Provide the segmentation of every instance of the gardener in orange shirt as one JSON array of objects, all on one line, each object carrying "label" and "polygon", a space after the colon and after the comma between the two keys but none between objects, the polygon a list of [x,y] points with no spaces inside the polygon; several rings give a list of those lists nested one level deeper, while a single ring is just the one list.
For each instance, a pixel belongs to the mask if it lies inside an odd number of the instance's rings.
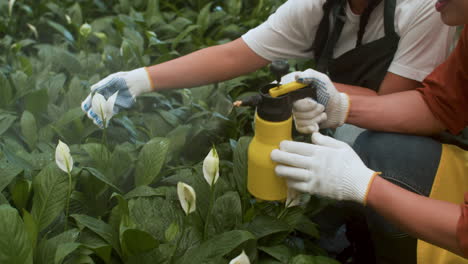
[{"label": "gardener in orange shirt", "polygon": [[[360,157],[345,143],[317,133],[312,134],[313,144],[288,141],[282,142],[279,149],[272,152],[271,158],[280,164],[276,167],[277,174],[286,179],[290,188],[335,199],[352,201],[368,206],[366,212],[369,225],[375,239],[390,239],[386,234],[393,231],[375,213],[420,239],[417,244],[417,259],[403,260],[399,263],[468,263],[468,194],[468,153],[462,131],[468,124],[468,28],[464,28],[453,54],[423,81],[423,86],[417,90],[401,92],[383,96],[361,96],[340,94],[326,75],[312,70],[305,71],[296,76],[297,81],[316,84],[320,89],[327,91],[327,97],[318,98],[318,103],[309,98],[294,103],[296,126],[302,127],[313,126],[319,104],[324,106],[328,119],[319,125],[323,127],[336,127],[346,122],[369,129],[386,132],[366,132],[359,137],[354,146]],[[468,24],[468,0],[440,0],[435,4],[445,24],[452,25]],[[396,263],[379,255],[383,253],[377,246],[376,253],[379,263]],[[349,100],[346,107],[333,98],[345,95]],[[393,250],[394,256],[401,253]]]}]

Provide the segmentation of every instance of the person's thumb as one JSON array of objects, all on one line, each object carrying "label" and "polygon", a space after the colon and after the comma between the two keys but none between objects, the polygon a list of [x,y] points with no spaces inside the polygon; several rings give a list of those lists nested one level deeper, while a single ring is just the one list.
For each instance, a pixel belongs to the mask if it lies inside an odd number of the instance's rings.
[{"label": "person's thumb", "polygon": [[318,132],[316,132],[312,134],[311,139],[314,144],[322,146],[336,148],[340,148],[347,145],[343,142],[332,138],[328,136],[325,136]]}]

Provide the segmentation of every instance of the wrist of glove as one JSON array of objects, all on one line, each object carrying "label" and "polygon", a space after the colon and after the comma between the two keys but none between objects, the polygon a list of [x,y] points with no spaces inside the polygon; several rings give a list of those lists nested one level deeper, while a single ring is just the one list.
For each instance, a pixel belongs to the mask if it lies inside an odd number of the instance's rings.
[{"label": "wrist of glove", "polygon": [[316,144],[312,144],[290,141],[282,141],[279,149],[272,150],[271,157],[273,161],[279,163],[275,169],[277,175],[286,179],[288,187],[299,191],[331,198],[339,200],[346,200],[355,201],[362,204],[366,203],[367,193],[374,178],[377,173],[366,167],[355,152],[345,143],[315,132],[312,136],[312,141]]},{"label": "wrist of glove", "polygon": [[[94,102],[102,102],[109,99],[114,96],[116,97],[109,101],[112,101],[113,114],[115,114],[122,108],[130,108],[135,102],[136,97],[143,93],[152,91],[153,86],[151,80],[146,68],[142,67],[131,71],[114,73],[108,76],[97,83],[91,86],[91,92],[82,103],[81,106],[82,110],[87,113],[88,117],[93,120],[94,123],[100,127],[107,126],[107,124],[103,124],[102,115],[97,114],[93,106]],[[94,98],[98,94],[104,97],[103,99],[95,100]]]},{"label": "wrist of glove", "polygon": [[316,102],[323,106],[326,114],[326,120],[322,120],[316,116],[319,114],[318,105],[312,102],[311,99],[302,99],[295,102],[293,108],[293,112],[295,116],[296,124],[296,128],[303,133],[310,133],[310,130],[299,128],[310,126],[311,123],[316,120],[321,120],[320,128],[335,128],[344,124],[347,117],[350,105],[349,97],[344,93],[339,93],[327,75],[311,69],[296,74],[295,77],[296,81],[301,83],[313,85],[317,90],[317,95]]}]

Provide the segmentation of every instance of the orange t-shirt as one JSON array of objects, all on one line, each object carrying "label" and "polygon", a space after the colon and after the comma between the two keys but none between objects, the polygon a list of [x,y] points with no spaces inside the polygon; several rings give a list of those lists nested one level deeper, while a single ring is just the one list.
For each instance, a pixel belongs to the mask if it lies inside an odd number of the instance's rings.
[{"label": "orange t-shirt", "polygon": [[423,82],[424,86],[418,89],[426,103],[429,107],[434,116],[444,124],[452,134],[456,135],[468,125],[468,116],[466,112],[468,109],[468,27],[464,27],[459,40],[455,49],[445,62],[438,66]]},{"label": "orange t-shirt", "polygon": [[464,203],[461,207],[462,213],[461,211],[461,216],[458,223],[457,230],[457,237],[459,246],[462,251],[463,256],[468,259],[468,192],[466,192],[464,198]]}]

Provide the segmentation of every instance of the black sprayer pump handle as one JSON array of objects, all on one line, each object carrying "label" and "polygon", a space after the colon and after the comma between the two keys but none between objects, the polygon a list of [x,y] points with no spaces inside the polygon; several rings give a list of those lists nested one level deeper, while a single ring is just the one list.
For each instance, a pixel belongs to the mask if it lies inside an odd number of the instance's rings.
[{"label": "black sprayer pump handle", "polygon": [[287,61],[285,60],[274,60],[270,65],[270,70],[275,76],[277,83],[278,87],[280,85],[281,77],[285,75],[289,72],[289,65]]}]

